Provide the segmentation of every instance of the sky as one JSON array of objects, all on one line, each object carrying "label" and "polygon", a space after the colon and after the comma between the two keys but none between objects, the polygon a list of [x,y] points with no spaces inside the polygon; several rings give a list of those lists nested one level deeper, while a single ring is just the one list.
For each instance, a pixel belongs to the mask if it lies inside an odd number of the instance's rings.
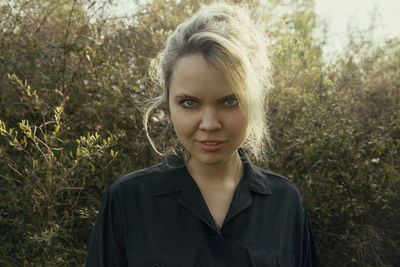
[{"label": "sky", "polygon": [[[315,0],[315,8],[317,15],[328,23],[328,33],[329,39],[324,51],[328,54],[336,54],[340,52],[345,44],[346,34],[349,22],[353,28],[354,27],[361,29],[367,29],[371,24],[374,12],[376,18],[375,22],[374,39],[378,42],[386,38],[396,37],[400,37],[400,0]],[[129,0],[119,0],[120,6],[116,13],[122,14],[131,11],[129,7]]]},{"label": "sky", "polygon": [[368,29],[371,24],[374,12],[376,18],[375,22],[374,39],[378,42],[387,38],[400,37],[400,0],[315,0],[315,9],[319,17],[324,19],[328,22],[329,28],[329,37],[327,51],[330,53],[339,53],[345,43],[346,34],[349,22],[353,26],[363,29]]}]

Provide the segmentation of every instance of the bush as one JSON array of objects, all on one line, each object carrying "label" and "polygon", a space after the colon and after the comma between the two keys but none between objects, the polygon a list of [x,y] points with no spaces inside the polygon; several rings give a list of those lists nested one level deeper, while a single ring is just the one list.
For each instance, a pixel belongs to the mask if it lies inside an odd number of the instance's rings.
[{"label": "bush", "polygon": [[[149,85],[146,73],[149,62],[161,48],[165,40],[177,24],[199,7],[198,1],[154,1],[139,7],[137,12],[126,18],[116,18],[105,15],[111,4],[100,1],[1,1],[0,3],[0,99],[0,266],[34,265],[57,266],[75,266],[84,264],[90,235],[103,193],[113,181],[125,173],[151,165],[161,160],[148,145],[141,122],[141,108]],[[398,231],[400,214],[395,205],[399,203],[400,163],[400,62],[400,39],[393,39],[377,47],[362,34],[353,36],[344,54],[332,64],[325,63],[322,54],[323,41],[315,38],[314,33],[320,23],[313,10],[314,1],[308,0],[285,5],[279,1],[262,2],[245,0],[256,16],[261,18],[270,36],[274,66],[274,88],[270,98],[270,123],[274,147],[268,159],[260,164],[293,180],[303,193],[312,224],[321,261],[324,266],[399,266],[400,260],[397,252],[400,239]],[[175,10],[182,10],[177,16],[169,16]]]}]

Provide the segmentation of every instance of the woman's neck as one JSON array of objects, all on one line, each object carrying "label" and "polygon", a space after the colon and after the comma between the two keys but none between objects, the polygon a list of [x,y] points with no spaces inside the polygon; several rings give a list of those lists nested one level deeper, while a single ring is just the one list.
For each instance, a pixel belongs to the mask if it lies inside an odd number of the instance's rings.
[{"label": "woman's neck", "polygon": [[243,174],[243,164],[238,153],[236,151],[233,155],[223,162],[216,164],[203,164],[193,159],[186,160],[186,167],[188,171],[198,184],[200,183],[215,184],[228,183],[232,183],[237,184],[240,180]]}]

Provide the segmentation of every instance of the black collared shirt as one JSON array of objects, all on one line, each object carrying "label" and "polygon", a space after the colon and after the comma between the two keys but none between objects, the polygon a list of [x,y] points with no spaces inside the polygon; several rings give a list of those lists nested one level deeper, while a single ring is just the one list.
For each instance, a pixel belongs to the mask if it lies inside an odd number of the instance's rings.
[{"label": "black collared shirt", "polygon": [[184,167],[170,168],[165,162],[156,166],[129,174],[116,181],[105,194],[93,231],[89,248],[87,266],[182,267],[211,267],[282,266],[317,266],[317,259],[312,235],[303,202],[297,189],[289,180],[273,173],[257,167],[246,159],[244,174],[236,189],[231,205],[221,229],[217,227],[196,183]]}]

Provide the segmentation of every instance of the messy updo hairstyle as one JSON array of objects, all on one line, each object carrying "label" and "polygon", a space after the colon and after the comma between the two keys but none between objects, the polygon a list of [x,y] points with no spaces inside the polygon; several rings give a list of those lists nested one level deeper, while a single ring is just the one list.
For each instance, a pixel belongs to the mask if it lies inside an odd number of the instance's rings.
[{"label": "messy updo hairstyle", "polygon": [[248,120],[248,135],[241,149],[253,158],[259,160],[265,152],[265,145],[269,143],[269,134],[266,117],[267,106],[266,98],[271,86],[270,82],[271,68],[270,60],[267,54],[267,40],[263,32],[251,19],[247,10],[238,6],[216,3],[202,8],[188,20],[180,24],[169,37],[163,51],[150,64],[150,76],[155,84],[143,117],[146,134],[154,150],[161,155],[171,154],[180,155],[185,151],[174,133],[173,126],[169,118],[168,102],[169,96],[169,87],[175,63],[184,56],[200,52],[204,57],[207,63],[224,73],[239,101],[240,106]]}]

